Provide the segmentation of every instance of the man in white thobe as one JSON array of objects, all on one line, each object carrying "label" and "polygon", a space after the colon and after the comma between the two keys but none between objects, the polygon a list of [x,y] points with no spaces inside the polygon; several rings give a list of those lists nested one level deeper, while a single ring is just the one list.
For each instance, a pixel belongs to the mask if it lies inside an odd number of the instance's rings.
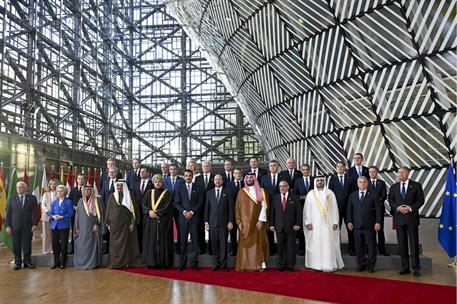
[{"label": "man in white thobe", "polygon": [[339,220],[338,206],[334,193],[326,187],[324,176],[314,178],[314,189],[307,194],[303,211],[303,218],[306,246],[305,267],[320,271],[331,272],[344,267],[340,247],[340,239],[338,226]]}]

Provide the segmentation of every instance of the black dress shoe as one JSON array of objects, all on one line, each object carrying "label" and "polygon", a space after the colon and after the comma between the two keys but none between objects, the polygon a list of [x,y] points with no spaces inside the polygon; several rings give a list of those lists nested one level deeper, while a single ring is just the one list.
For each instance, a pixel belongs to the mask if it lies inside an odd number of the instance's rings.
[{"label": "black dress shoe", "polygon": [[293,268],[288,268],[288,272],[293,272],[296,270]]},{"label": "black dress shoe", "polygon": [[24,264],[24,268],[26,268],[33,269],[37,267],[35,266],[33,266],[35,265],[28,263],[30,264]]},{"label": "black dress shoe", "polygon": [[211,271],[214,271],[212,272],[219,270],[220,268],[220,266],[216,266],[212,267]]},{"label": "black dress shoe", "polygon": [[230,251],[229,255],[231,256],[235,256],[236,255],[235,251]]},{"label": "black dress shoe", "polygon": [[228,272],[228,270],[225,266],[224,268],[222,268],[223,273],[224,272]]},{"label": "black dress shoe", "polygon": [[284,272],[285,270],[285,268],[283,267],[279,267],[278,270],[278,272]]},{"label": "black dress shoe", "polygon": [[357,272],[361,272],[365,270],[366,268],[366,266],[360,266],[362,267],[357,267],[357,271],[356,269]]},{"label": "black dress shoe", "polygon": [[63,265],[62,266],[61,264],[60,269],[65,269],[67,267]]},{"label": "black dress shoe", "polygon": [[402,270],[399,272],[399,276],[400,275],[410,274],[411,273],[409,269],[404,269],[406,270]]},{"label": "black dress shoe", "polygon": [[198,272],[198,267],[196,266],[192,266],[192,271],[196,272],[197,270]]},{"label": "black dress shoe", "polygon": [[54,266],[50,267],[50,269],[55,269],[61,266],[59,265],[52,265]]},{"label": "black dress shoe", "polygon": [[305,254],[305,250],[301,249],[300,251],[299,249],[298,255],[300,256],[304,256]]},{"label": "black dress shoe", "polygon": [[22,267],[19,265],[15,265],[14,268],[15,271],[20,270]]},{"label": "black dress shoe", "polygon": [[179,266],[177,269],[178,272],[180,272],[184,270],[185,268],[185,266]]},{"label": "black dress shoe", "polygon": [[375,272],[374,268],[368,268],[368,272],[370,273],[374,273]]},{"label": "black dress shoe", "polygon": [[421,275],[420,271],[414,271],[413,274],[415,277],[421,277]]},{"label": "black dress shoe", "polygon": [[350,256],[355,256],[355,251],[353,249],[349,249],[349,252]]}]

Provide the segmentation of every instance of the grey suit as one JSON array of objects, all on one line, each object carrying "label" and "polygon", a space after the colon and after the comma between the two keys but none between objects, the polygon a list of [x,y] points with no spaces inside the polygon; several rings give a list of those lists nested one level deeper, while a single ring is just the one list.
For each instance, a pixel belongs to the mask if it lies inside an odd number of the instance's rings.
[{"label": "grey suit", "polygon": [[[31,230],[33,226],[38,226],[38,217],[37,200],[35,196],[28,194],[24,194],[23,204],[17,195],[11,197],[7,202],[5,214],[5,225],[11,227],[12,231],[13,245],[13,250],[15,258],[15,262],[16,266],[21,266],[23,261],[25,265],[31,263],[31,243],[33,234]],[[22,251],[23,253],[23,260],[22,257]]]}]

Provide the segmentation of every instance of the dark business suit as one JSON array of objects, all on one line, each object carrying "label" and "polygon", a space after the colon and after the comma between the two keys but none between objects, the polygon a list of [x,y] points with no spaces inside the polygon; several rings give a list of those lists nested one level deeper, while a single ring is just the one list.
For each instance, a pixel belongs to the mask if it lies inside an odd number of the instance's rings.
[{"label": "dark business suit", "polygon": [[[373,270],[376,262],[376,233],[374,227],[376,223],[381,224],[382,216],[382,210],[378,198],[377,193],[366,189],[364,197],[362,201],[360,195],[361,190],[354,191],[350,196],[348,202],[346,214],[347,214],[347,222],[353,224],[353,230],[355,243],[355,247],[359,268],[369,267],[367,268]],[[365,253],[365,245],[367,246],[368,252],[368,262]]]},{"label": "dark business suit", "polygon": [[[179,221],[181,233],[181,251],[179,268],[184,268],[187,264],[188,239],[189,231],[192,245],[190,257],[192,267],[197,267],[198,263],[198,240],[199,236],[198,232],[200,220],[203,216],[203,205],[204,203],[202,190],[194,183],[192,183],[191,194],[190,200],[188,193],[187,184],[180,185],[175,194],[175,205],[179,212]],[[183,214],[184,211],[192,211],[193,215],[191,219],[186,219]]]},{"label": "dark business suit", "polygon": [[[314,187],[314,179],[312,176],[308,176],[308,185],[305,185],[305,181],[303,176],[295,180],[295,182],[294,187],[292,192],[300,198],[300,203],[303,211],[305,200],[305,198],[309,191],[313,189]],[[306,247],[303,229],[303,226],[300,226],[300,230],[298,231],[297,232],[297,237],[299,241],[299,255],[304,255],[305,253]]]},{"label": "dark business suit", "polygon": [[[353,179],[346,174],[344,178],[343,188],[340,183],[339,176],[335,175],[330,178],[328,188],[333,191],[336,197],[337,202],[339,211],[339,225],[341,229],[343,218],[346,225],[347,223],[346,212],[347,208],[347,204],[349,197],[350,193],[356,190],[356,186],[353,182]],[[348,236],[348,242],[350,254],[354,256],[354,241],[353,232],[347,230]]]},{"label": "dark business suit", "polygon": [[[354,184],[357,184],[357,180],[360,176],[355,166],[353,166],[349,168],[346,173],[347,176],[351,177],[352,180]],[[362,167],[362,176],[366,177],[369,182],[370,179],[369,174],[369,170],[367,167],[363,166]]]},{"label": "dark business suit", "polygon": [[219,174],[222,176],[224,185],[228,185],[230,183],[234,180],[233,171],[229,172],[230,174],[230,180],[228,177],[226,172],[224,171]]},{"label": "dark business suit", "polygon": [[144,182],[144,188],[142,192],[143,182],[141,178],[140,180],[131,185],[130,192],[131,190],[131,195],[135,205],[136,218],[137,228],[137,232],[139,243],[138,241],[139,249],[140,253],[142,253],[143,237],[143,210],[142,203],[144,196],[147,192],[153,188],[153,183],[149,179]]},{"label": "dark business suit", "polygon": [[[101,174],[99,186],[99,191],[100,193],[103,187],[104,182],[108,179],[109,180],[110,178],[108,174],[109,169],[105,169],[105,171]],[[121,172],[119,170],[118,173],[116,177],[116,179],[122,179],[123,177]]]},{"label": "dark business suit", "polygon": [[[259,167],[258,166],[257,171],[256,177],[260,185],[262,177],[269,174],[269,172],[265,169]],[[253,172],[253,170],[251,167],[248,172]]]},{"label": "dark business suit", "polygon": [[[208,177],[208,183],[209,184],[205,185],[205,173],[203,173],[195,177],[195,181],[194,182],[198,185],[199,189],[202,189],[203,193],[202,192],[203,198],[203,205],[206,200],[206,194],[210,189],[214,188],[214,178],[215,174],[211,173],[207,173]],[[202,255],[205,251],[205,249],[207,249],[207,253],[211,255],[211,242],[210,238],[208,241],[208,245],[206,245],[205,238],[205,228],[204,219],[202,215],[199,219],[200,220],[198,229],[199,233],[199,250]]]},{"label": "dark business suit", "polygon": [[292,192],[296,181],[302,177],[302,173],[299,170],[295,169],[293,171],[293,175],[291,178],[290,172],[288,169],[286,170],[284,170],[279,173],[280,175],[281,181],[283,180],[288,182],[289,186]]},{"label": "dark business suit", "polygon": [[[279,193],[279,182],[282,180],[278,172],[276,175],[276,181],[275,179],[276,184],[274,186],[273,183],[273,178],[271,173],[267,173],[269,174],[263,176],[260,185],[267,192],[269,199],[270,203],[272,201],[275,194]],[[267,234],[268,237],[270,254],[275,254],[276,252],[276,248],[274,240],[274,232],[268,229]],[[267,210],[267,212],[271,212],[271,210]]]},{"label": "dark business suit", "polygon": [[[228,230],[227,226],[229,222],[234,223],[234,201],[230,189],[227,187],[222,187],[222,189],[213,188],[207,192],[206,198],[204,218],[204,222],[209,224],[209,229],[212,248],[212,252],[214,257],[214,267],[227,268],[227,250]],[[217,197],[217,190],[219,190],[219,200]]]},{"label": "dark business suit", "polygon": [[270,219],[270,228],[272,225],[275,229],[278,243],[278,259],[279,268],[288,268],[292,269],[295,268],[296,258],[296,233],[293,229],[294,224],[301,227],[303,215],[299,197],[291,192],[289,192],[287,196],[286,205],[284,210],[282,204],[283,194],[279,193],[274,195],[271,206]]},{"label": "dark business suit", "polygon": [[[388,201],[394,213],[394,218],[396,221],[397,227],[396,231],[397,235],[398,244],[400,252],[402,264],[402,271],[410,270],[409,269],[408,239],[411,252],[411,265],[414,271],[420,271],[419,248],[419,244],[418,227],[420,223],[419,209],[424,203],[424,194],[421,183],[410,180],[404,198],[401,192],[402,184],[401,182],[393,184],[390,189]],[[395,211],[400,205],[406,205],[410,207],[412,212],[405,214]]]},{"label": "dark business suit", "polygon": [[[172,194],[172,201],[174,206],[175,206],[175,192],[177,188],[181,185],[185,184],[185,181],[183,177],[177,176],[174,177],[170,176],[170,177],[164,180],[164,187],[169,190]],[[177,232],[177,240],[175,246],[175,250],[178,255],[180,254],[181,250],[180,248],[181,244],[180,228],[179,221],[179,213],[178,208],[174,207],[173,214],[173,216]],[[173,186],[173,177],[175,181]]]},{"label": "dark business suit", "polygon": [[[233,223],[233,229],[229,232],[230,238],[230,255],[232,256],[236,255],[237,251],[237,238],[238,228],[235,220]],[[228,186],[232,192],[233,202],[233,207],[235,211],[235,206],[236,200],[238,193],[244,186],[244,182],[242,179],[238,181],[238,186],[236,180],[232,181]]]},{"label": "dark business suit", "polygon": [[385,242],[384,227],[384,218],[385,208],[384,204],[387,198],[387,189],[386,184],[383,180],[377,179],[374,186],[371,180],[369,180],[368,190],[377,194],[378,200],[380,204],[382,212],[381,224],[381,228],[377,233],[377,245],[378,253],[382,254],[386,254]]},{"label": "dark business suit", "polygon": [[134,187],[136,183],[140,181],[141,180],[140,173],[140,168],[136,169],[137,172],[135,174],[135,169],[129,170],[127,173],[127,177],[126,182],[129,190],[131,191],[132,187]]},{"label": "dark business suit", "polygon": [[[71,190],[68,196],[68,197],[72,202],[74,208],[75,210],[77,206],[79,202],[79,201],[82,197],[82,187],[78,186],[71,189]],[[72,232],[71,234],[71,245],[70,254],[74,252],[74,237]],[[73,215],[71,219],[71,225],[72,229],[74,228],[74,224],[75,214],[74,212]]]},{"label": "dark business suit", "polygon": [[[18,195],[16,194],[9,199],[6,206],[5,215],[5,225],[11,227],[12,231],[13,249],[15,260],[15,266],[21,266],[23,261],[25,266],[26,265],[31,263],[31,256],[32,226],[38,226],[38,219],[37,200],[34,195],[24,194],[24,205],[20,200]],[[22,251],[23,253],[23,260],[22,257]]]}]

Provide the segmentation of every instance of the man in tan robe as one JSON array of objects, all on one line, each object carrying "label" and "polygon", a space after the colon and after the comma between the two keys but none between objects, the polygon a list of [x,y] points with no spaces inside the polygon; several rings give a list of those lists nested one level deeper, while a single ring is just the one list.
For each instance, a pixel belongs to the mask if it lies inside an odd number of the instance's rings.
[{"label": "man in tan robe", "polygon": [[236,262],[236,271],[263,271],[266,267],[266,261],[269,257],[269,248],[267,236],[267,213],[268,203],[267,196],[263,188],[260,187],[254,173],[248,173],[244,178],[245,187],[239,191],[236,202],[235,218],[240,234]]}]

